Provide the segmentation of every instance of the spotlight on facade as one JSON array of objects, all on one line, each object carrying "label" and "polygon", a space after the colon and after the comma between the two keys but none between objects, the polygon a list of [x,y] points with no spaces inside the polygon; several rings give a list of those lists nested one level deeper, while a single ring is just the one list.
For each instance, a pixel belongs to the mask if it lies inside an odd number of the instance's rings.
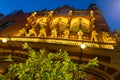
[{"label": "spotlight on facade", "polygon": [[5,39],[4,37],[2,40],[3,43],[6,43],[7,41],[6,37]]}]

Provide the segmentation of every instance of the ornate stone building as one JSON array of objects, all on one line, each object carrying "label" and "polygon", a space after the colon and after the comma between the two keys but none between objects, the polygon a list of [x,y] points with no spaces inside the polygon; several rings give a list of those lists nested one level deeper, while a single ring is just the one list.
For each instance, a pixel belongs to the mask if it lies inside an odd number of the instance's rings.
[{"label": "ornate stone building", "polygon": [[[42,48],[46,48],[50,51],[56,51],[60,49],[67,50],[69,53],[70,58],[75,61],[79,64],[81,58],[82,62],[87,62],[91,59],[95,57],[98,57],[99,63],[99,67],[92,69],[88,71],[87,72],[89,76],[86,80],[91,80],[90,77],[93,80],[119,80],[120,76],[120,62],[119,41],[119,33],[116,29],[114,32],[111,32],[108,25],[105,20],[101,10],[95,5],[97,4],[92,4],[85,10],[78,10],[71,7],[67,6],[60,7],[54,10],[43,10],[34,12],[26,13],[20,10],[14,12],[6,16],[0,14],[0,72],[1,74],[5,73],[10,63],[4,60],[8,55],[11,55],[13,60],[17,63],[21,62],[25,62],[29,54],[24,50],[22,49],[22,45],[25,41],[26,42],[33,48],[37,49]],[[79,46],[84,43],[86,47],[87,48],[83,49]]]}]

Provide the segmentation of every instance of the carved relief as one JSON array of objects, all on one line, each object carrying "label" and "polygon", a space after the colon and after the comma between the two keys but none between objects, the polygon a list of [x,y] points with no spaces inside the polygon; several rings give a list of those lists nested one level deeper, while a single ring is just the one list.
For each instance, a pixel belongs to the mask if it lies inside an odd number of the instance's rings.
[{"label": "carved relief", "polygon": [[[51,25],[53,26],[52,28],[49,24],[48,26],[49,28],[50,26],[51,32],[50,36],[50,37],[55,38],[61,36],[60,33],[61,31],[62,33],[61,32],[62,36],[62,37],[67,38],[77,38],[75,39],[79,38],[77,39],[82,40],[82,38],[87,39],[85,38],[84,37],[87,37],[86,36],[85,34],[84,36],[83,38],[83,31],[82,33],[81,26],[81,22],[84,22],[84,18],[82,21],[80,17],[78,20],[80,21],[78,21],[80,24],[79,23],[79,28],[75,28],[72,30],[76,30],[75,34],[70,33],[69,29],[67,29],[71,27],[69,27],[70,25],[70,23],[68,23],[68,19],[72,18],[69,16],[72,16],[73,12],[71,9],[68,14],[68,17],[64,19],[64,18],[58,17],[57,20],[55,20],[54,24]],[[35,28],[37,27],[32,26],[32,28],[28,31],[28,35],[24,29],[23,31],[21,30],[18,32],[20,33],[16,35],[18,36],[24,34],[27,36],[31,36],[32,35],[37,36],[37,33],[38,33],[38,37],[43,37],[41,36],[46,37],[47,37],[47,36],[46,32],[46,29],[47,23],[46,23],[48,18],[51,18],[53,15],[53,11],[49,11],[48,16],[49,17],[44,18],[46,17],[43,17],[36,21],[36,20],[33,19],[35,18],[37,13],[35,12],[31,14],[32,15],[27,18],[28,22],[26,25],[26,27],[30,25],[28,24],[32,24],[33,25],[37,23],[40,26],[38,30]],[[94,12],[92,9],[90,12],[90,19],[91,17],[90,21],[91,19],[92,28],[94,29],[95,25],[94,24],[95,21]],[[97,39],[98,33],[94,30],[93,30],[91,34],[91,38],[90,40],[98,41],[98,37]],[[65,19],[67,19],[67,22],[64,21],[66,21]],[[50,32],[49,30],[49,32],[47,32],[48,34]],[[109,37],[108,41],[110,39]],[[104,40],[103,40],[104,42],[106,41]],[[73,24],[72,22],[71,24]],[[35,31],[39,31],[37,32]],[[103,37],[105,37],[104,35]],[[70,35],[71,34],[73,35]]]}]

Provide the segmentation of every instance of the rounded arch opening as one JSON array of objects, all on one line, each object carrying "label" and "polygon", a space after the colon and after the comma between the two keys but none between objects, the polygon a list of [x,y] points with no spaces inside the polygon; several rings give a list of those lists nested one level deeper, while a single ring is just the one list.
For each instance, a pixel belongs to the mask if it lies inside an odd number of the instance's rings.
[{"label": "rounded arch opening", "polygon": [[86,19],[88,18],[80,17],[76,17],[78,18],[73,18],[71,21],[71,23],[70,30],[74,32],[78,32],[80,28],[83,32],[89,32],[90,30],[90,20]]},{"label": "rounded arch opening", "polygon": [[66,17],[60,17],[62,16],[58,17],[57,17],[51,20],[50,25],[50,29],[57,28],[60,30],[58,31],[64,31],[65,30],[67,26],[68,20]]}]

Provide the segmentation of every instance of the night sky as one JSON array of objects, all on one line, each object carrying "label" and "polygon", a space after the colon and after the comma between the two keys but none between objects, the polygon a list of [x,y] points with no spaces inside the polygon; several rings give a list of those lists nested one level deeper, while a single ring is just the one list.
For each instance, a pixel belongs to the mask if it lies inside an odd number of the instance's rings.
[{"label": "night sky", "polygon": [[49,10],[51,9],[53,10],[59,7],[66,5],[68,5],[75,8],[76,9],[87,9],[90,4],[94,2],[99,8],[101,10],[102,10],[104,16],[112,32],[113,31],[115,30],[113,29],[118,29],[120,32],[120,0],[0,0],[0,13],[4,14],[5,15],[9,14],[10,13],[15,10],[23,10],[25,12],[39,11],[46,8]]}]

